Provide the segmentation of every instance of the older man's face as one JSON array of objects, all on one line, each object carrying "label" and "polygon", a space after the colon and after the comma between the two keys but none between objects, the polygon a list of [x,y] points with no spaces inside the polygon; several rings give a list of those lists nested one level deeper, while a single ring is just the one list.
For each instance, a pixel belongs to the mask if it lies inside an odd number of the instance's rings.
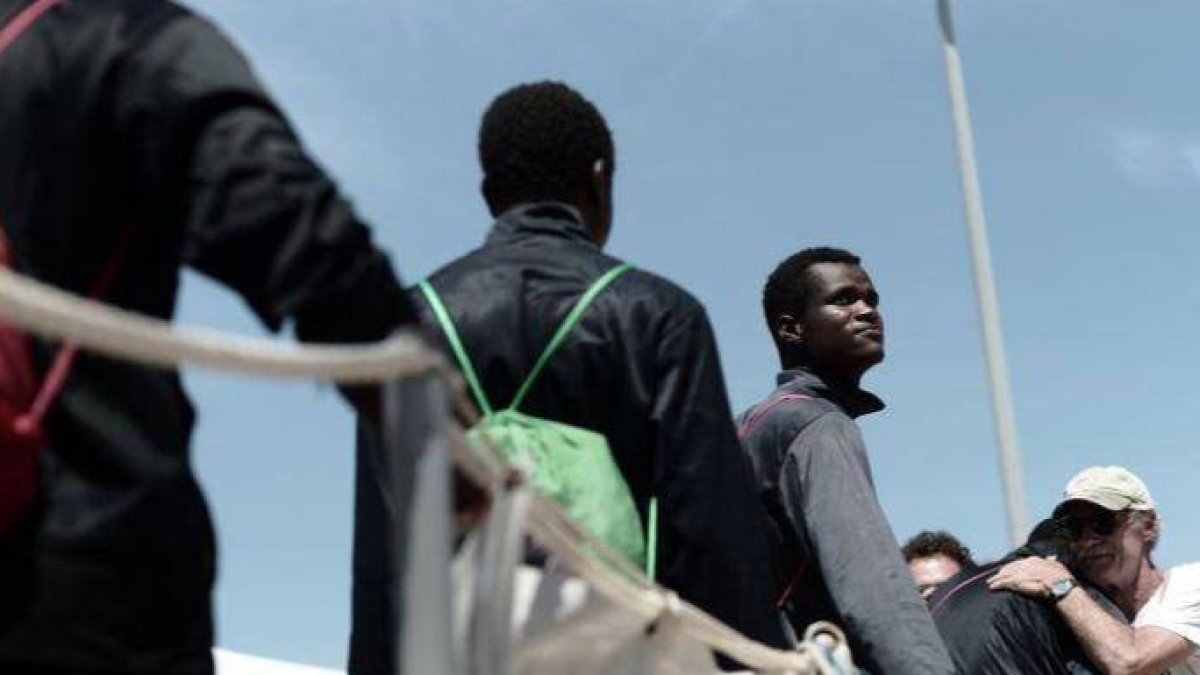
[{"label": "older man's face", "polygon": [[1072,553],[1076,566],[1092,582],[1109,593],[1128,593],[1136,582],[1142,559],[1150,554],[1150,543],[1143,527],[1136,525],[1136,518],[1133,511],[1111,511],[1089,503],[1080,502],[1064,505],[1056,515],[1073,533]]}]

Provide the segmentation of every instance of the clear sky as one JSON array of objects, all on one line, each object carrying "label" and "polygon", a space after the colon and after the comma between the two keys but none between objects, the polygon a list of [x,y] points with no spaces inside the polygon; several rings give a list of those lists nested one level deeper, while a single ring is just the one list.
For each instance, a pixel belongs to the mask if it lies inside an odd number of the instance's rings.
[{"label": "clear sky", "polygon": [[[336,175],[408,281],[417,279],[479,243],[491,223],[479,195],[474,140],[479,116],[494,95],[518,82],[554,77],[577,87],[607,115],[618,148],[612,252],[682,283],[707,305],[718,336],[733,408],[745,408],[771,389],[776,365],[757,302],[764,277],[781,258],[808,245],[840,245],[861,253],[883,297],[889,356],[865,381],[890,407],[863,420],[881,501],[901,539],[928,527],[949,528],[985,559],[1008,547],[933,0],[694,0],[667,2],[564,0],[292,0],[286,3],[198,0],[191,4],[217,20],[242,45],[317,157]],[[1047,515],[1067,478],[1086,465],[1120,462],[1143,476],[1156,494],[1166,526],[1159,556],[1164,565],[1200,559],[1200,528],[1187,504],[1198,478],[1195,423],[1200,403],[1189,382],[1200,370],[1196,343],[1200,298],[1191,269],[1200,251],[1200,90],[1195,87],[1200,5],[1189,0],[1130,3],[1126,0],[968,0],[958,4],[959,32],[971,100],[1032,515]],[[187,378],[200,412],[194,457],[214,510],[220,537],[219,642],[229,648],[323,665],[342,665],[348,629],[353,418],[327,386],[269,383],[189,371]],[[185,284],[181,320],[245,333],[259,330],[237,299],[194,275]]]}]

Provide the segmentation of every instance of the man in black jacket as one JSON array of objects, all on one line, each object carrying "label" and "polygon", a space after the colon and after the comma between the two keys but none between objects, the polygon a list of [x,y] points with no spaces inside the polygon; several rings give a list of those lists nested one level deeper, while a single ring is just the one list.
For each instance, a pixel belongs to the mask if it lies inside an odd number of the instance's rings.
[{"label": "man in black jacket", "polygon": [[[636,268],[617,279],[589,307],[526,397],[521,412],[600,432],[605,436],[645,523],[651,497],[659,500],[657,580],[698,606],[755,639],[782,647],[782,627],[768,600],[766,542],[758,518],[749,468],[736,440],[712,332],[703,306],[674,283]],[[593,281],[621,262],[601,251],[610,231],[614,149],[605,120],[591,103],[562,83],[543,82],[515,87],[499,96],[484,115],[477,145],[484,174],[481,192],[496,220],[483,246],[437,271],[429,280],[446,304],[487,395],[496,410],[506,407],[576,300]]]},{"label": "man in black jacket", "polygon": [[856,659],[868,672],[886,675],[950,675],[955,670],[901,557],[895,538],[875,494],[866,448],[854,418],[883,409],[882,401],[859,387],[861,376],[884,358],[883,322],[878,308],[879,296],[858,257],[841,249],[812,248],[789,257],[770,275],[764,290],[764,312],[783,367],[775,392],[741,417],[741,439],[753,463],[771,528],[778,579],[777,600],[799,634],[816,620],[829,620],[844,626]]},{"label": "man in black jacket", "polygon": [[[963,571],[947,580],[928,599],[934,620],[957,667],[966,675],[1093,675],[1101,671],[1092,664],[1067,625],[1057,616],[1051,603],[1010,592],[991,592],[986,582],[1006,563],[1031,556],[1056,556],[1065,561],[1069,552],[1070,537],[1059,523],[1049,518],[1038,525],[1030,535],[1026,544],[999,561]],[[1100,598],[1099,593],[1089,588],[1093,596]],[[1101,598],[1099,602],[1111,607],[1109,602]]]},{"label": "man in black jacket", "polygon": [[[327,176],[311,160],[240,54],[211,24],[166,0],[68,0],[49,8],[0,58],[0,218],[15,250],[18,270],[84,296],[119,249],[126,257],[104,302],[165,320],[174,313],[181,269],[186,264],[239,292],[265,325],[277,332],[289,321],[302,341],[377,341],[417,316],[385,257]],[[215,570],[214,539],[209,515],[190,465],[189,444],[194,414],[176,371],[140,367],[97,356],[81,354],[47,421],[51,443],[42,452],[40,503],[20,528],[0,541],[0,673],[211,674],[211,591]],[[6,24],[34,4],[28,0],[0,0],[0,20]],[[37,344],[36,364],[43,369],[57,345]]]}]

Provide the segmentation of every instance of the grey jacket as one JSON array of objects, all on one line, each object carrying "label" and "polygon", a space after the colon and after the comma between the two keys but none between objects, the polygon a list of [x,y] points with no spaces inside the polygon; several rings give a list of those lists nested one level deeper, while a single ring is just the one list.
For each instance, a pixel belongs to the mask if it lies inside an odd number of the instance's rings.
[{"label": "grey jacket", "polygon": [[853,418],[883,409],[883,402],[867,391],[832,387],[807,370],[789,370],[778,375],[779,387],[771,396],[742,415],[739,426],[742,442],[751,459],[768,519],[777,579],[777,599],[799,635],[812,621],[830,620],[846,629],[857,663],[876,675],[935,675],[955,673],[954,667],[906,567],[876,495],[864,441]]}]

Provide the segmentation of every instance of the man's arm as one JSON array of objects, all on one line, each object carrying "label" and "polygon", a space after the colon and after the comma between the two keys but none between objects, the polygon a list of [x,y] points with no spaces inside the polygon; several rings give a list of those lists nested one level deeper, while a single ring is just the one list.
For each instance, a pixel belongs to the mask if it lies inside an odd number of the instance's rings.
[{"label": "man's arm", "polygon": [[804,528],[813,555],[847,631],[855,637],[866,653],[855,656],[867,662],[867,667],[891,675],[939,675],[955,673],[954,666],[903,561],[898,546],[869,479],[865,448],[856,425],[844,415],[829,413],[809,424],[790,446],[780,480],[781,497],[794,527]]},{"label": "man's arm", "polygon": [[657,342],[655,359],[656,387],[650,416],[656,430],[657,488],[659,499],[659,581],[684,598],[752,638],[779,648],[789,647],[784,636],[782,618],[771,602],[771,569],[765,526],[748,460],[735,436],[715,342],[706,314],[699,305],[692,305],[673,319]]},{"label": "man's arm", "polygon": [[[1184,662],[1194,647],[1187,639],[1168,630],[1155,626],[1131,627],[1108,613],[1080,587],[1076,586],[1054,606],[1075,634],[1090,658],[1108,675],[1157,675],[1171,666]],[[1073,576],[1060,562],[1045,558],[1031,557],[1009,563],[987,582],[992,590],[1012,590],[1031,597],[1050,598],[1050,584]]]},{"label": "man's arm", "polygon": [[[178,248],[182,262],[237,291],[267,327],[276,332],[290,320],[301,340],[325,342],[367,342],[382,339],[399,325],[416,321],[416,313],[384,254],[372,241],[371,235],[327,174],[311,158],[276,105],[264,91],[245,59],[223,34],[206,20],[163,4],[162,16],[141,32],[152,37],[138,44],[116,98],[116,125],[135,142],[148,204],[158,207],[154,219],[138,231],[139,238],[159,237],[162,246]],[[183,223],[181,233],[167,226]]]}]

